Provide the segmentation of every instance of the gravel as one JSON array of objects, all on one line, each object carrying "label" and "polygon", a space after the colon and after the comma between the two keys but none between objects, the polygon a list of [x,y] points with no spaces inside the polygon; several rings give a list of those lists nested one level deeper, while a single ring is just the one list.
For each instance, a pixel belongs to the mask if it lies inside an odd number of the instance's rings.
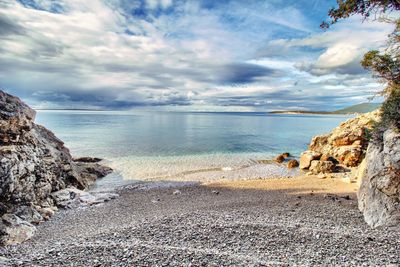
[{"label": "gravel", "polygon": [[216,188],[208,186],[195,185],[176,188],[127,189],[119,191],[120,197],[104,204],[59,212],[49,221],[38,226],[38,232],[30,242],[0,250],[0,264],[13,266],[210,266],[330,265],[351,266],[357,265],[378,266],[395,265],[400,264],[400,229],[372,229],[367,226],[357,208],[356,197],[353,193],[348,197],[332,195],[295,193],[283,190],[266,191],[260,190]]}]

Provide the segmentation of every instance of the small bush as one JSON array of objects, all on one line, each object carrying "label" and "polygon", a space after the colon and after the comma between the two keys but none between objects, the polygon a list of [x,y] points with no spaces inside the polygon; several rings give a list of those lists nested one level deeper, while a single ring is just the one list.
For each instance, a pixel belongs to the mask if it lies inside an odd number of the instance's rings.
[{"label": "small bush", "polygon": [[383,104],[382,107],[382,122],[383,126],[389,127],[390,126],[398,128],[400,128],[400,88],[395,88],[398,90],[392,90],[389,96]]}]

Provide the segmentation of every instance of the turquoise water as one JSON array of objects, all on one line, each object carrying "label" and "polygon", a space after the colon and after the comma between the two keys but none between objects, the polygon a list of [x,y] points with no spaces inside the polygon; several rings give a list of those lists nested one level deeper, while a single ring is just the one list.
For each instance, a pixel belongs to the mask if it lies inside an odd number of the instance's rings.
[{"label": "turquoise water", "polygon": [[[105,158],[123,180],[171,180],[186,181],[199,180],[255,178],[271,176],[289,176],[294,173],[274,164],[261,164],[256,161],[270,159],[282,152],[289,152],[296,156],[306,149],[312,136],[328,132],[349,117],[339,115],[335,116],[321,115],[273,115],[265,113],[188,113],[166,112],[101,112],[79,111],[39,111],[36,121],[54,132],[70,149],[73,156],[93,156]],[[115,182],[115,178],[109,178],[111,183]]]}]

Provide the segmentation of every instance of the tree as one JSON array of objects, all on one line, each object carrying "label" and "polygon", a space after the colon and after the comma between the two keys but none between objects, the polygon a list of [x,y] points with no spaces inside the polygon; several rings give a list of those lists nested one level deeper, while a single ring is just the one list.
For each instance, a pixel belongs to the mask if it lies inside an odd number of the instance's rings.
[{"label": "tree", "polygon": [[400,0],[337,0],[338,7],[330,9],[329,14],[331,21],[321,23],[321,28],[327,29],[340,20],[358,14],[362,16],[364,20],[371,18],[384,22],[394,24],[394,31],[388,37],[387,48],[381,51],[376,50],[370,51],[365,54],[361,64],[365,69],[372,71],[374,77],[378,78],[387,87],[380,93],[386,98],[382,106],[382,121],[380,126],[385,127],[394,126],[400,129],[400,18],[396,17],[390,17],[389,14],[399,15],[395,12],[400,10]]}]

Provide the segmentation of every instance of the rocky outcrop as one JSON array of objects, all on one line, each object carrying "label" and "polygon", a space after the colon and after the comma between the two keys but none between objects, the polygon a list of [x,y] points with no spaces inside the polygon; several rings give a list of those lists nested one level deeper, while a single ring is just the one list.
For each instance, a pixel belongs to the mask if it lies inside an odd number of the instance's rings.
[{"label": "rocky outcrop", "polygon": [[[64,143],[55,136],[52,132],[34,122],[36,112],[19,99],[0,90],[0,214],[0,244],[8,244],[22,241],[31,236],[30,225],[39,223],[50,216],[56,204],[52,195],[55,192],[71,186],[82,190],[86,188],[98,178],[106,175],[111,172],[110,168],[100,165],[95,159],[90,162],[82,160],[74,161]],[[27,229],[26,234],[20,233]]]},{"label": "rocky outcrop", "polygon": [[[330,162],[334,164],[338,164],[344,167],[356,167],[361,163],[365,156],[369,140],[369,133],[375,122],[380,121],[380,111],[378,110],[373,112],[367,113],[346,121],[341,124],[330,133],[323,135],[315,136],[312,140],[309,146],[309,150],[302,154],[300,160],[300,169],[309,169],[312,161],[317,160],[324,162],[322,165],[333,165]],[[329,167],[328,169],[324,168],[326,173],[331,168]],[[322,164],[314,163],[314,167]],[[315,167],[313,171],[314,172],[318,171]]]},{"label": "rocky outcrop", "polygon": [[365,220],[371,227],[400,225],[400,134],[398,129],[391,128],[385,131],[381,140],[373,140],[369,145],[365,161],[365,166],[361,174],[362,178],[361,184],[358,192],[359,206],[364,215]]}]

